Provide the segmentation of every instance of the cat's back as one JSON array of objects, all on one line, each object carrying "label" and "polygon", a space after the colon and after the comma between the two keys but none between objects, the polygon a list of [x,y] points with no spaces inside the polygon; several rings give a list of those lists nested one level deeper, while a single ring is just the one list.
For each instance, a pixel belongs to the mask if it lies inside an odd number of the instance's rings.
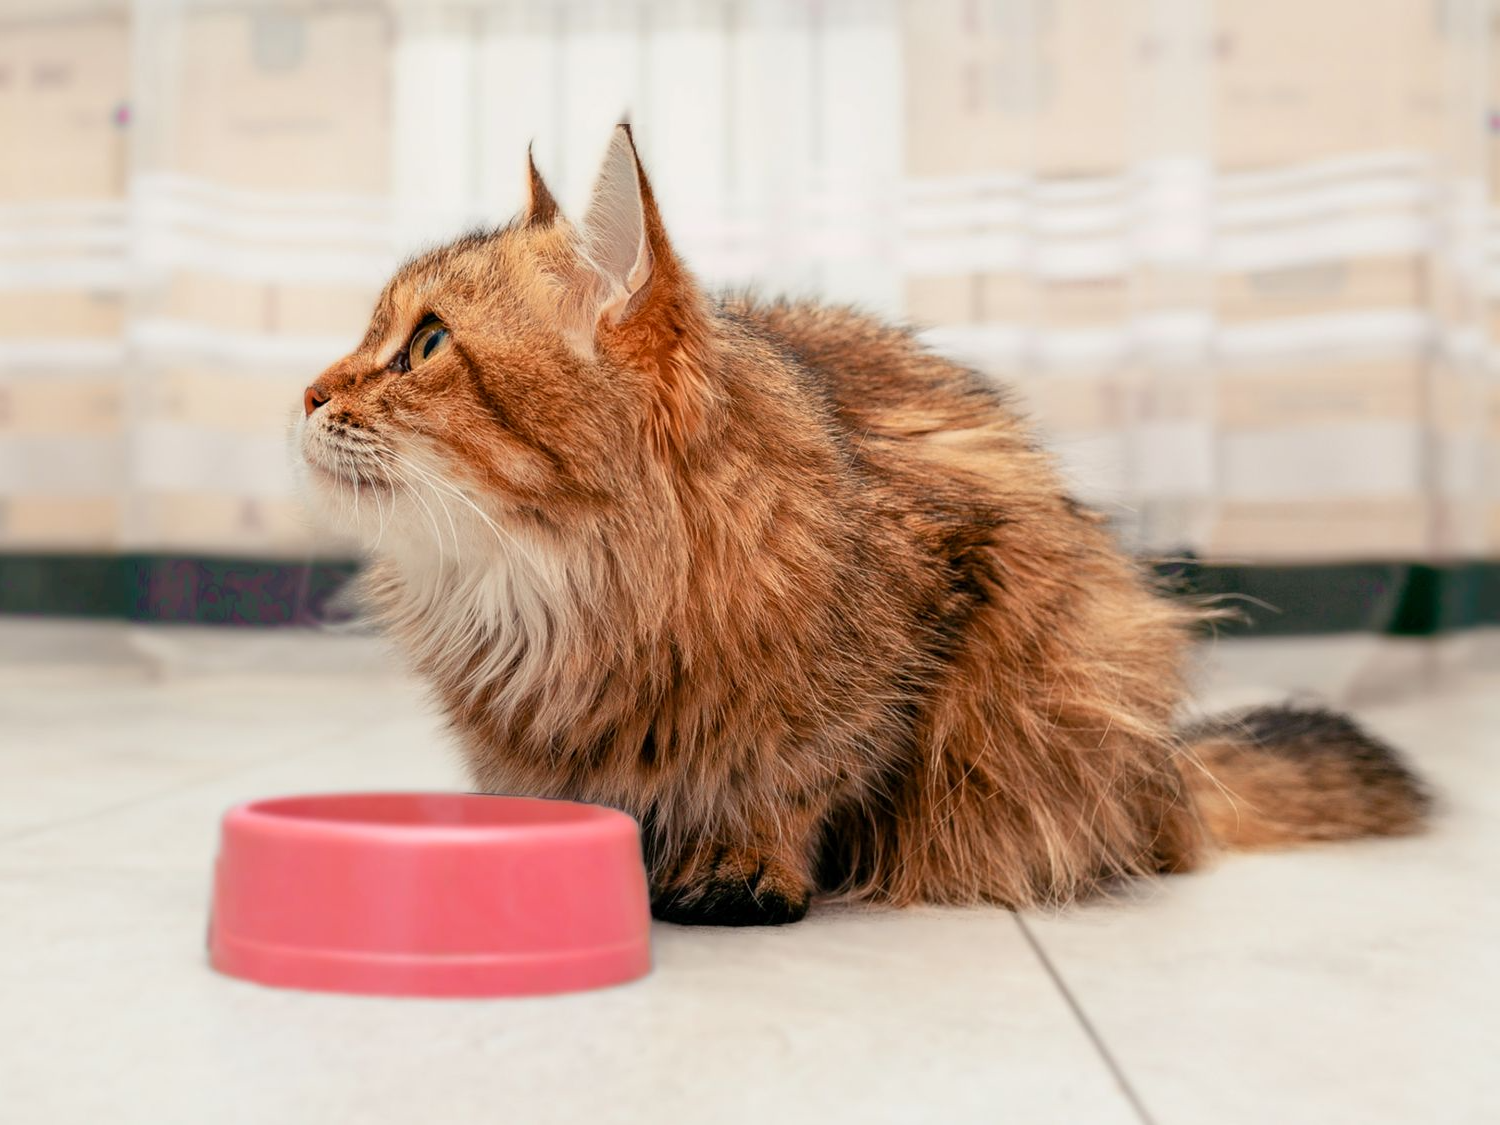
[{"label": "cat's back", "polygon": [[781,350],[797,377],[812,383],[867,482],[907,530],[916,529],[927,539],[941,540],[955,528],[990,529],[1004,525],[1017,542],[1072,542],[1081,535],[1100,548],[1097,520],[1070,501],[1051,457],[1042,449],[1025,418],[1011,407],[1004,389],[979,373],[927,350],[908,330],[847,308],[804,302],[742,300],[723,303],[724,312]]},{"label": "cat's back", "polygon": [[733,298],[723,301],[724,312],[770,338],[789,353],[819,388],[837,417],[852,430],[891,437],[922,436],[939,431],[997,425],[1008,429],[1017,423],[1000,389],[978,374],[926,350],[908,330],[846,307],[787,301],[758,302],[748,298]]}]

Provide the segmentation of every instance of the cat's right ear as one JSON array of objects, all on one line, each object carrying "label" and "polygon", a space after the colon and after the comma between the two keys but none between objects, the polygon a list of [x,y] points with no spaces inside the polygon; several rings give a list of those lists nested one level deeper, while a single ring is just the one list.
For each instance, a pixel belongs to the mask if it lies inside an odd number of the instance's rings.
[{"label": "cat's right ear", "polygon": [[527,200],[524,212],[524,224],[530,227],[547,226],[557,221],[561,214],[560,209],[536,166],[530,145],[527,154]]}]

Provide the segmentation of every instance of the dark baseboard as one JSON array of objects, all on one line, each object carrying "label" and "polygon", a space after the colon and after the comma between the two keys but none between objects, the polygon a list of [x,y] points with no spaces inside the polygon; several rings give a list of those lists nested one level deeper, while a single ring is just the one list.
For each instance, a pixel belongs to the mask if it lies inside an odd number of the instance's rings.
[{"label": "dark baseboard", "polygon": [[0,614],[115,619],[123,621],[257,626],[322,624],[337,617],[328,601],[358,569],[353,561],[296,563],[286,561],[134,554],[119,556],[87,555],[0,555]]},{"label": "dark baseboard", "polygon": [[1215,630],[1221,635],[1285,636],[1365,632],[1398,636],[1427,636],[1480,626],[1500,624],[1500,561],[1485,560],[1440,565],[1397,561],[1293,565],[1239,565],[1195,562],[1160,564],[1155,567],[1170,589],[1188,596],[1212,598],[1222,608],[1234,610],[1238,619],[1221,623]]},{"label": "dark baseboard", "polygon": [[[358,568],[354,561],[303,562],[148,554],[115,555],[0,555],[0,614],[46,617],[100,618],[139,622],[266,626],[312,626],[339,617],[331,598]],[[1191,561],[1156,565],[1168,588],[1187,597],[1210,597],[1239,615],[1216,629],[1222,635],[1280,636],[1361,632],[1406,636],[1426,636],[1482,625],[1500,625],[1500,560],[1439,565],[1398,561],[1299,565],[1232,565]]]}]

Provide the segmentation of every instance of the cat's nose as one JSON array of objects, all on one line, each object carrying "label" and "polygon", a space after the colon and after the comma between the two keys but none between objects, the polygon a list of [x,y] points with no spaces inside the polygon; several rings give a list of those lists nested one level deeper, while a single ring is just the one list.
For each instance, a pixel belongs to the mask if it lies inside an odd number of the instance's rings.
[{"label": "cat's nose", "polygon": [[306,416],[310,416],[316,409],[329,401],[330,397],[317,382],[306,388],[304,395],[304,407]]}]

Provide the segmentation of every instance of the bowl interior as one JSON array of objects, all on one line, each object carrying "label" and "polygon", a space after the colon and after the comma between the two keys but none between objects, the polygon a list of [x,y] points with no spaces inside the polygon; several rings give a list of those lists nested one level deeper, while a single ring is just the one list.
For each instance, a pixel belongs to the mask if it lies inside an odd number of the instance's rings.
[{"label": "bowl interior", "polygon": [[389,828],[441,826],[467,826],[481,828],[516,828],[557,827],[622,816],[614,810],[566,801],[484,795],[417,793],[357,793],[279,798],[252,803],[247,810],[255,815],[296,821],[375,825]]}]

